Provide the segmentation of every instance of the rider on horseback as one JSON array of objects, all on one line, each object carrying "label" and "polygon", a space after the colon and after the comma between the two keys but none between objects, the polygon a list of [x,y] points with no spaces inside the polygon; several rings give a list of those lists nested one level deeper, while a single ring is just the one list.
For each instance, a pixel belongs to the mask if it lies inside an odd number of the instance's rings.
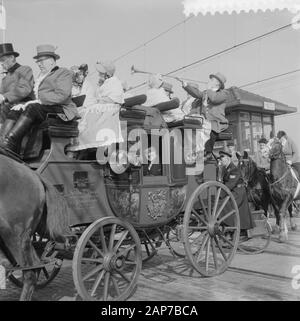
[{"label": "rider on horseback", "polygon": [[281,130],[277,134],[277,138],[281,141],[282,145],[282,150],[286,158],[287,163],[293,167],[297,172],[298,173],[298,177],[300,177],[300,158],[298,150],[296,145],[291,138],[287,136],[286,132]]},{"label": "rider on horseback", "polygon": [[259,145],[259,149],[256,155],[256,159],[255,160],[257,167],[263,169],[267,172],[270,171],[270,160],[268,156],[268,149],[267,144],[268,142],[266,138],[262,138],[258,141]]}]

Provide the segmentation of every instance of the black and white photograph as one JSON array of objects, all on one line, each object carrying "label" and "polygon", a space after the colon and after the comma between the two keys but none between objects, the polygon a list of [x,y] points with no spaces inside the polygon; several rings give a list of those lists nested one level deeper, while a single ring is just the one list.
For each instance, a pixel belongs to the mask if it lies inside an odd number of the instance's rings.
[{"label": "black and white photograph", "polygon": [[98,318],[114,316],[124,318],[201,316],[200,301],[300,301],[300,0],[0,0],[0,301],[51,301],[75,301],[77,310],[86,301],[94,301]]}]

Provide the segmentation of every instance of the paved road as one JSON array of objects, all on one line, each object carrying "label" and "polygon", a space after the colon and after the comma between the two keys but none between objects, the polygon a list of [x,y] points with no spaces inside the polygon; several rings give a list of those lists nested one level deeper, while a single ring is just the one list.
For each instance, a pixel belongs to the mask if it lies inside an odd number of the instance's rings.
[{"label": "paved road", "polygon": [[[289,242],[280,245],[274,235],[266,252],[262,254],[248,255],[237,253],[229,269],[222,275],[212,278],[204,278],[192,269],[186,259],[174,259],[165,246],[161,247],[158,255],[144,265],[138,283],[138,288],[130,300],[159,300],[163,301],[174,300],[294,300],[300,300],[300,289],[293,289],[292,280],[296,275],[291,273],[294,266],[299,265],[298,275],[300,280],[300,231],[289,232]],[[33,299],[37,301],[63,301],[78,300],[72,277],[71,261],[65,261],[59,274],[52,283],[42,290],[36,291]],[[0,301],[17,300],[21,291],[9,282],[7,289],[0,291]],[[300,217],[297,224],[300,230]]]}]

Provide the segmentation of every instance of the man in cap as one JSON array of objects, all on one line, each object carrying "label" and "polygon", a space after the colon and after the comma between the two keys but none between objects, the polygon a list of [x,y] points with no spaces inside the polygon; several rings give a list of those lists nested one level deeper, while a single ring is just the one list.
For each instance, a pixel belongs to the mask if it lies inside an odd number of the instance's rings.
[{"label": "man in cap", "polygon": [[19,52],[14,51],[12,43],[5,43],[0,45],[0,63],[2,67],[4,75],[0,89],[0,121],[1,125],[0,136],[0,141],[2,141],[7,133],[14,125],[14,121],[10,120],[6,120],[7,115],[11,108],[16,104],[22,103],[34,98],[33,92],[34,80],[32,70],[29,66],[22,66],[17,63],[16,59],[19,55]]},{"label": "man in cap", "polygon": [[224,75],[218,72],[209,76],[209,80],[207,84],[207,90],[201,91],[195,87],[189,85],[178,78],[178,80],[182,82],[183,88],[193,97],[197,99],[200,104],[198,104],[198,112],[204,115],[207,120],[211,122],[211,129],[210,138],[205,144],[205,150],[208,159],[210,157],[213,150],[214,144],[220,133],[228,128],[228,121],[225,117],[225,111],[227,95],[227,91],[225,89],[225,85],[226,79]]},{"label": "man in cap", "polygon": [[4,147],[18,154],[19,147],[23,137],[29,131],[33,124],[38,124],[47,119],[48,113],[56,114],[64,121],[70,121],[79,116],[75,104],[71,101],[72,78],[72,72],[65,68],[58,67],[55,62],[61,57],[55,53],[55,47],[47,44],[37,46],[37,55],[33,57],[38,65],[41,71],[34,85],[34,91],[36,100],[27,102],[28,103],[14,106],[8,115],[8,119],[15,121],[15,125],[7,134],[4,140]]},{"label": "man in cap", "polygon": [[257,167],[264,169],[265,171],[269,171],[270,169],[270,160],[268,156],[269,150],[270,149],[266,146],[268,142],[266,138],[262,137],[258,142],[259,146],[259,149],[256,154],[255,161],[257,165]]},{"label": "man in cap", "polygon": [[232,155],[231,160],[233,163],[233,164],[237,166],[239,161],[236,155],[237,152],[236,149],[235,145],[233,141],[231,141],[227,143],[228,152]]},{"label": "man in cap", "polygon": [[[223,166],[223,182],[231,191],[235,199],[239,209],[241,236],[247,237],[246,230],[250,229],[254,227],[253,221],[249,206],[248,201],[246,190],[243,184],[242,175],[239,169],[233,163],[231,159],[232,155],[228,152],[224,151],[219,152],[221,162]],[[228,213],[233,208],[229,208],[229,204],[228,202],[224,209],[224,213]],[[229,225],[233,224],[232,223],[232,218],[234,217],[230,217],[224,221]],[[225,196],[222,194],[221,198]]]},{"label": "man in cap", "polygon": [[293,166],[293,168],[297,171],[299,178],[300,176],[300,155],[297,146],[293,140],[287,135],[285,131],[281,130],[277,132],[277,138],[281,141],[282,145],[282,150],[286,158],[286,160],[288,164]]}]

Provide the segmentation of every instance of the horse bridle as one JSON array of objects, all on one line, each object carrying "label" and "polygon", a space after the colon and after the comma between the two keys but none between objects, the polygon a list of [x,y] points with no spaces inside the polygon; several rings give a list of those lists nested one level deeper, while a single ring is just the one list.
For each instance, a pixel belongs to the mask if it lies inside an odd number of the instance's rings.
[{"label": "horse bridle", "polygon": [[[270,159],[270,160],[283,159],[286,163],[286,158],[283,152],[282,151],[281,149],[279,152],[275,154],[271,154],[269,155]],[[268,185],[272,186],[278,183],[284,179],[288,174],[290,170],[290,169],[288,165],[287,169],[283,175],[278,179],[274,182],[273,182]]]}]

